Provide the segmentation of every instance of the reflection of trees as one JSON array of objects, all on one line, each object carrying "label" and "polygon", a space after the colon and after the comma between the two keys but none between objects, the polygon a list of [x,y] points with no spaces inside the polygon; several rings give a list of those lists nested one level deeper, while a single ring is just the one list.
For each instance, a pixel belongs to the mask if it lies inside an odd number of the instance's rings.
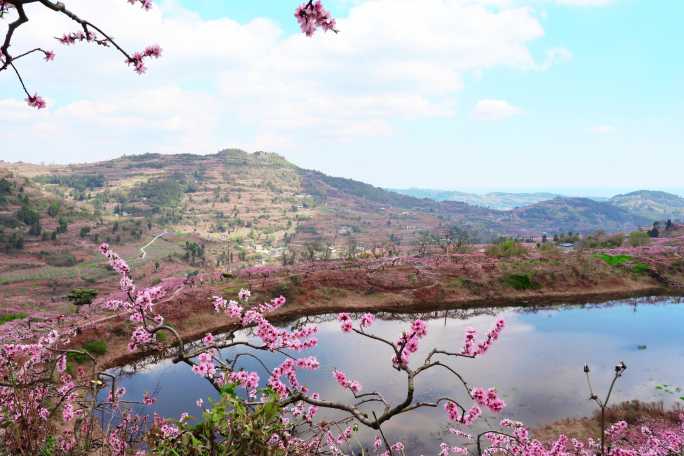
[{"label": "reflection of trees", "polygon": [[612,308],[622,306],[631,306],[636,313],[638,306],[662,305],[675,304],[680,304],[684,301],[684,297],[678,296],[650,296],[646,297],[637,297],[597,303],[575,303],[547,305],[531,305],[519,307],[514,307],[507,309],[520,313],[538,313],[544,311],[580,310],[585,309],[589,310],[594,309],[599,309]]},{"label": "reflection of trees", "polygon": [[[376,319],[382,321],[411,322],[418,318],[426,321],[442,319],[466,320],[482,316],[494,316],[506,312],[513,312],[525,314],[536,314],[541,312],[571,310],[585,310],[612,308],[622,306],[631,306],[636,313],[639,306],[682,304],[684,300],[683,296],[647,296],[616,300],[600,303],[582,303],[514,306],[501,308],[496,307],[482,308],[467,308],[410,313],[382,312],[375,313]],[[170,359],[173,355],[172,346],[165,349],[116,369],[122,375],[130,375],[164,360]],[[325,313],[326,314],[311,315],[279,321],[278,326],[287,327],[293,330],[297,330],[309,325],[318,325],[337,321],[337,314]],[[229,335],[237,335],[247,338],[254,338],[254,332],[252,328],[245,328],[236,333],[227,333],[215,336],[219,342],[227,341]],[[200,340],[186,344],[190,350],[201,347]],[[349,313],[353,319],[358,320],[364,312]]]},{"label": "reflection of trees", "polygon": [[[429,321],[430,320],[445,319],[465,320],[481,316],[494,316],[508,309],[504,308],[469,308],[467,309],[437,310],[426,312],[406,313],[384,312],[372,312],[375,316],[377,320],[403,322],[411,322],[417,319]],[[293,329],[297,329],[309,325],[316,325],[337,321],[337,314],[329,314],[312,315],[289,320],[280,323],[284,326],[289,326]],[[354,320],[358,320],[364,312],[349,312]]]}]

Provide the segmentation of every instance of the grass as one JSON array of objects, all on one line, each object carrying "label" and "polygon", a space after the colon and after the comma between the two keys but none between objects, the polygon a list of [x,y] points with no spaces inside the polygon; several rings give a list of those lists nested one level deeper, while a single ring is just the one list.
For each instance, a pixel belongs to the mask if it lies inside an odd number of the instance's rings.
[{"label": "grass", "polygon": [[497,243],[490,246],[487,250],[488,255],[501,258],[508,257],[522,256],[527,253],[527,249],[522,245],[518,242],[513,240],[508,239]]},{"label": "grass", "polygon": [[633,266],[632,271],[637,274],[644,274],[648,272],[650,268],[647,264],[642,263],[638,263]]},{"label": "grass", "polygon": [[632,256],[626,255],[612,255],[600,253],[593,255],[597,258],[603,260],[607,264],[611,266],[620,266],[634,259]]},{"label": "grass", "polygon": [[89,341],[83,344],[83,348],[92,354],[101,356],[107,352],[107,345],[105,341],[99,340],[92,340],[94,341]]},{"label": "grass", "polygon": [[67,354],[67,359],[70,364],[74,362],[78,364],[82,364],[88,361],[89,361],[89,357],[87,355],[80,353],[73,353],[71,352]]},{"label": "grass", "polygon": [[509,286],[515,289],[520,291],[525,290],[533,290],[541,288],[541,285],[534,280],[532,274],[510,274],[504,277],[504,283]]},{"label": "grass", "polygon": [[[88,283],[95,283],[115,276],[116,274],[105,267],[106,262],[98,256],[94,261],[85,262],[70,266],[61,267],[55,266],[47,266],[26,270],[13,271],[0,274],[0,285],[7,285],[15,283],[54,280],[75,280],[80,278]],[[147,250],[148,254],[144,260],[136,256],[127,260],[133,269],[137,268],[147,263],[165,258],[169,255],[182,252],[181,246],[160,239]],[[93,248],[93,253],[97,249]]]},{"label": "grass", "polygon": [[461,277],[451,278],[447,283],[447,288],[452,289],[456,289],[464,287],[465,283],[465,280]]},{"label": "grass", "polygon": [[12,313],[8,314],[0,315],[0,325],[16,320],[21,319],[28,317],[28,314],[22,313],[23,312],[18,312],[16,313]]}]

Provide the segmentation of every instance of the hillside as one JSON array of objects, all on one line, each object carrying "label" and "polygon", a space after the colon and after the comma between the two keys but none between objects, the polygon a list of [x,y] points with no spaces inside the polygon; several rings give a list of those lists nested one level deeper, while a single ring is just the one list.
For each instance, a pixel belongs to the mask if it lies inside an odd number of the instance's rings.
[{"label": "hillside", "polygon": [[[274,153],[226,150],[213,155],[133,155],[99,163],[58,166],[0,163],[0,284],[29,283],[39,280],[56,281],[65,289],[74,284],[95,283],[111,275],[95,252],[99,242],[108,242],[141,267],[168,275],[209,269],[234,270],[261,264],[283,264],[322,259],[415,254],[422,242],[441,243],[445,233],[455,227],[468,233],[470,239],[487,241],[501,236],[531,237],[546,233],[629,230],[652,223],[613,206],[584,199],[560,198],[509,211],[498,211],[455,201],[438,201],[399,194],[360,182],[299,168]],[[163,232],[152,254],[143,259],[140,248]]]},{"label": "hillside", "polygon": [[509,211],[498,211],[455,201],[438,201],[399,194],[356,181],[298,168],[276,154],[227,150],[211,155],[133,155],[99,163],[58,166],[0,163],[0,284],[3,288],[2,304],[8,309],[23,309],[29,289],[33,301],[65,303],[65,296],[75,287],[107,289],[115,276],[96,251],[100,242],[110,243],[148,283],[157,283],[167,277],[182,277],[207,271],[236,272],[247,268],[297,264],[320,260],[376,258],[401,255],[415,255],[427,246],[433,251],[445,251],[447,232],[476,241],[487,241],[503,236],[532,237],[565,232],[622,231],[650,225],[651,221],[605,203],[583,199],[560,198]]},{"label": "hillside", "polygon": [[611,204],[652,220],[668,220],[666,219],[680,220],[684,220],[684,198],[670,193],[659,191],[655,191],[641,190],[621,195],[617,195],[610,199]]},{"label": "hillside", "polygon": [[607,203],[599,202],[586,198],[559,198],[554,199],[511,211],[513,218],[521,220],[523,225],[535,226],[549,233],[557,232],[559,226],[563,226],[565,231],[585,233],[593,230],[599,226],[608,231],[630,231],[635,225],[646,226],[651,223],[650,219],[636,215]]},{"label": "hillside", "polygon": [[406,195],[421,198],[428,198],[437,201],[456,201],[466,203],[470,205],[499,210],[511,210],[520,207],[529,206],[544,201],[550,200],[560,196],[556,194],[543,192],[527,193],[492,192],[484,194],[479,194],[457,191],[435,190],[413,188],[408,189],[393,189],[392,191]]}]

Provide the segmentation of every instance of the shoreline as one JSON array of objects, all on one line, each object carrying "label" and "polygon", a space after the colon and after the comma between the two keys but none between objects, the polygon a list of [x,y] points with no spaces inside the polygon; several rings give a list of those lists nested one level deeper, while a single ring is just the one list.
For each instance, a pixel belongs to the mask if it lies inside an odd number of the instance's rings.
[{"label": "shoreline", "polygon": [[[624,299],[658,297],[684,297],[684,291],[657,286],[644,286],[642,287],[626,289],[619,287],[612,289],[579,291],[549,292],[540,292],[536,294],[520,294],[487,298],[449,299],[436,303],[419,301],[409,302],[405,299],[392,300],[367,299],[367,302],[359,302],[363,297],[353,297],[354,305],[350,306],[346,298],[340,302],[320,302],[301,304],[297,303],[289,304],[270,315],[270,320],[276,323],[283,323],[305,317],[336,313],[344,311],[353,313],[362,312],[385,312],[409,314],[414,313],[464,309],[518,307],[553,306],[567,304],[587,304],[592,303],[603,304]],[[200,339],[208,333],[218,334],[239,328],[235,323],[213,313],[207,300],[207,314],[211,313],[216,324],[203,325],[201,329],[193,328],[178,331],[186,344]],[[101,358],[101,369],[110,369],[131,364],[153,355],[157,351],[135,352],[122,352],[119,347],[111,346],[111,355]]]}]

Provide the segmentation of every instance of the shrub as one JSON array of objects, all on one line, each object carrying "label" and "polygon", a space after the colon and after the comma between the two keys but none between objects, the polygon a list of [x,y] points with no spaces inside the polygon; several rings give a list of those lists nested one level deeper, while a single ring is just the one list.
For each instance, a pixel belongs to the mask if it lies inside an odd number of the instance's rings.
[{"label": "shrub", "polygon": [[80,353],[71,352],[67,354],[67,360],[70,362],[74,362],[78,364],[83,364],[89,361],[90,359],[86,354]]},{"label": "shrub", "polygon": [[624,234],[619,233],[611,236],[607,236],[603,234],[599,234],[591,236],[589,236],[581,241],[581,248],[614,248],[621,247],[624,241]]},{"label": "shrub", "polygon": [[75,174],[71,175],[63,175],[37,176],[36,181],[44,183],[58,185],[69,187],[79,191],[84,191],[88,189],[101,188],[106,184],[106,180],[102,174]]},{"label": "shrub", "polygon": [[634,265],[632,269],[634,273],[639,274],[644,274],[648,272],[650,268],[647,264],[642,263],[638,263]]},{"label": "shrub", "polygon": [[630,234],[628,240],[630,245],[633,247],[637,247],[641,246],[646,245],[650,242],[650,237],[648,233],[640,231],[635,231]]},{"label": "shrub", "polygon": [[58,267],[70,267],[76,265],[77,261],[73,254],[66,252],[41,252],[41,255],[46,263],[51,266]]},{"label": "shrub", "polygon": [[83,348],[92,354],[97,355],[104,355],[107,351],[107,345],[105,341],[99,340],[92,340],[94,341],[89,341],[83,344]]},{"label": "shrub", "polygon": [[539,246],[539,250],[543,255],[548,256],[557,256],[561,254],[561,252],[559,248],[554,244],[550,242],[545,242],[547,243],[543,243]]},{"label": "shrub", "polygon": [[504,278],[504,282],[509,286],[517,290],[532,290],[541,288],[540,284],[535,281],[532,274],[526,273],[528,274],[512,274],[508,275]]},{"label": "shrub", "polygon": [[615,267],[623,265],[633,259],[633,257],[626,255],[612,255],[606,254],[600,253],[602,254],[595,254],[594,256],[599,259],[603,261],[607,264]]},{"label": "shrub", "polygon": [[517,241],[511,239],[507,239],[496,243],[490,246],[487,250],[487,254],[491,256],[500,257],[507,257],[522,256],[527,253],[527,249]]},{"label": "shrub", "polygon": [[287,283],[279,283],[270,290],[270,294],[277,297],[280,296],[284,296],[288,302],[293,302],[295,298],[296,294],[296,286],[291,286]]},{"label": "shrub", "polygon": [[27,225],[34,225],[39,222],[40,217],[38,213],[34,210],[26,205],[24,205],[17,211],[16,218],[22,222]]}]

